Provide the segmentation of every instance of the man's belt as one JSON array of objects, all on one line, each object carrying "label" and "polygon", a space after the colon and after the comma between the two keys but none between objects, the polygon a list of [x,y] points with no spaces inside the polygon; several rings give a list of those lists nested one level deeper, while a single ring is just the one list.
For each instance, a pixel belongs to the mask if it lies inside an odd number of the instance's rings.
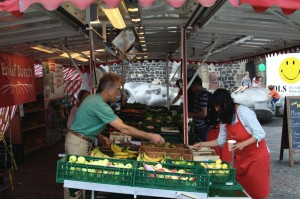
[{"label": "man's belt", "polygon": [[77,137],[78,137],[90,143],[94,142],[93,141],[93,140],[84,135],[71,130],[69,130],[69,134],[70,133],[76,136]]}]

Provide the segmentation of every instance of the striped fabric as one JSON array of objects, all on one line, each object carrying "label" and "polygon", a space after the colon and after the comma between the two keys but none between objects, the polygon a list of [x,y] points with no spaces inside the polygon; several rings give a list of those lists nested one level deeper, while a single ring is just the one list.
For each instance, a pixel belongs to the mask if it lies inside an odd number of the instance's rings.
[{"label": "striped fabric", "polygon": [[8,128],[10,123],[10,119],[12,119],[16,111],[17,106],[15,105],[13,106],[11,106],[0,108],[0,133],[4,133],[7,129]]},{"label": "striped fabric", "polygon": [[72,67],[65,67],[63,73],[64,71],[64,84],[65,92],[67,95],[67,96],[71,101],[74,104],[76,100],[74,96],[74,95],[81,87],[82,81],[80,77],[80,75],[77,71],[76,68]]}]

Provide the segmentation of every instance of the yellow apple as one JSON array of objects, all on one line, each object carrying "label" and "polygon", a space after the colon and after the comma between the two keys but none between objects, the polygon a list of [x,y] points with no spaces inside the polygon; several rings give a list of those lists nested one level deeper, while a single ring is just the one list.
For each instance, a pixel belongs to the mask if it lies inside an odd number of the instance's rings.
[{"label": "yellow apple", "polygon": [[225,163],[222,164],[222,169],[228,169],[228,165]]},{"label": "yellow apple", "polygon": [[222,160],[220,159],[218,159],[214,162],[217,164],[222,164]]},{"label": "yellow apple", "polygon": [[216,164],[215,167],[215,169],[221,169],[222,167],[222,165],[220,164]]}]

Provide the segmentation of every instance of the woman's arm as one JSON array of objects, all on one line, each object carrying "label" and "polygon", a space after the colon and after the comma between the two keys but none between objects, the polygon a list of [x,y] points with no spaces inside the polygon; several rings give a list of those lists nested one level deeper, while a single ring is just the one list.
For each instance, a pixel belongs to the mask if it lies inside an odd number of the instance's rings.
[{"label": "woman's arm", "polygon": [[253,139],[254,142],[248,144],[251,144],[255,142],[258,141],[258,142],[262,140],[265,136],[265,132],[264,130],[257,119],[257,118],[254,112],[247,107],[243,106],[240,105],[238,109],[237,108],[237,113],[240,120],[247,131],[247,132],[255,138],[255,141]]},{"label": "woman's arm", "polygon": [[70,129],[70,127],[74,119],[76,113],[78,109],[78,107],[77,106],[73,106],[70,112],[70,114],[68,118],[67,124],[67,128]]}]

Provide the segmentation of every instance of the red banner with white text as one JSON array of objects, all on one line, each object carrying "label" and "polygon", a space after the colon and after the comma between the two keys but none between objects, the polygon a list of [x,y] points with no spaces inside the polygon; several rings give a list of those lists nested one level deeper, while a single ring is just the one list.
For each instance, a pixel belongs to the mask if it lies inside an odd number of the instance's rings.
[{"label": "red banner with white text", "polygon": [[34,59],[19,55],[15,55],[6,53],[0,53],[0,107],[4,107],[14,105],[21,104],[29,102],[36,101],[35,75],[34,72]]}]

